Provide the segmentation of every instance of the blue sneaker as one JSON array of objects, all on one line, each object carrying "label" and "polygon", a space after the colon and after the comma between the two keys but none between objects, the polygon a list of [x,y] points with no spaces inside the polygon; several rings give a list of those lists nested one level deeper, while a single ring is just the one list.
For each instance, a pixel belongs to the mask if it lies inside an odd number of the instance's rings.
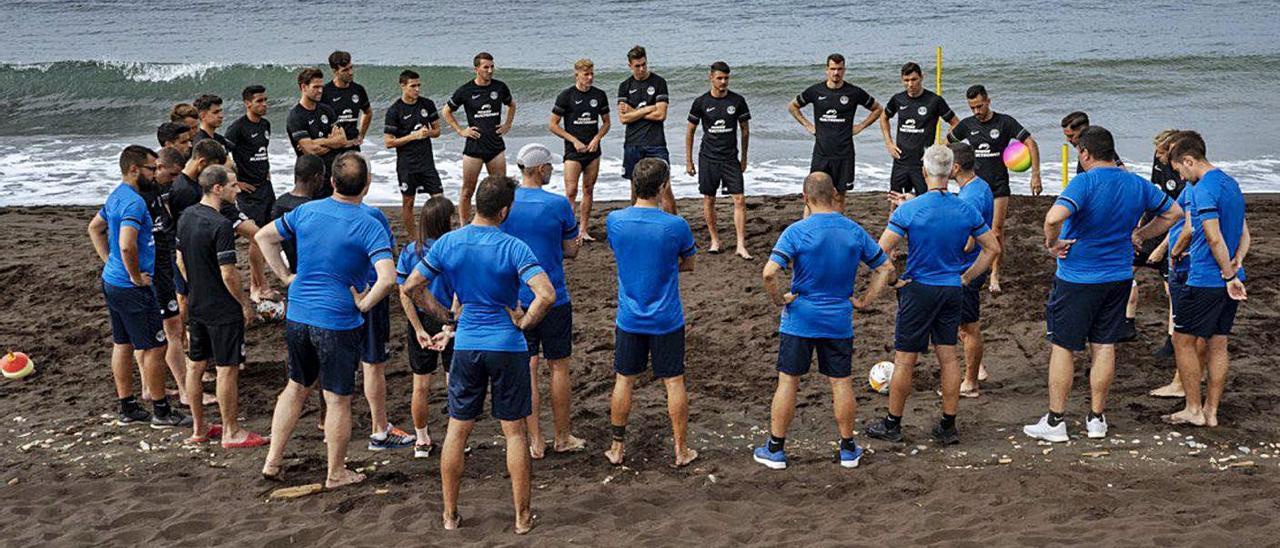
[{"label": "blue sneaker", "polygon": [[368,450],[373,451],[381,451],[408,448],[414,446],[416,442],[416,436],[403,431],[389,424],[387,430],[381,440],[371,435],[369,439]]},{"label": "blue sneaker", "polygon": [[854,450],[848,450],[841,447],[839,451],[839,459],[841,467],[850,468],[855,468],[859,466],[860,460],[864,453],[864,449],[860,446],[855,446]]},{"label": "blue sneaker", "polygon": [[753,455],[755,461],[771,469],[779,470],[787,468],[787,458],[785,452],[781,450],[774,452],[769,451],[767,445],[765,445],[755,448]]}]

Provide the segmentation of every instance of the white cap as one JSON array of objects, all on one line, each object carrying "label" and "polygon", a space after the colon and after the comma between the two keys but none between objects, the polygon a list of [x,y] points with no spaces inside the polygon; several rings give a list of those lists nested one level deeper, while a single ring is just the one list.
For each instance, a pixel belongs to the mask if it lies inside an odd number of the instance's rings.
[{"label": "white cap", "polygon": [[527,167],[535,167],[547,164],[559,163],[563,161],[558,155],[552,153],[546,146],[536,143],[531,143],[523,146],[519,151],[517,155],[517,165],[522,168]]}]

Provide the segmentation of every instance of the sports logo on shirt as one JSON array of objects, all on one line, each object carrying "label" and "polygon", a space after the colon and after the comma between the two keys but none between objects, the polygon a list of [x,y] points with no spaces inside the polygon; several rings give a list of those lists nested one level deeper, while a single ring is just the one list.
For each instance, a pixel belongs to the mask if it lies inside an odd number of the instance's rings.
[{"label": "sports logo on shirt", "polygon": [[424,108],[420,110],[420,115],[425,118],[426,117],[428,117],[428,113],[427,109]]},{"label": "sports logo on shirt", "polygon": [[163,330],[159,330],[156,334],[155,338],[157,342],[164,342],[166,341],[165,334]]},{"label": "sports logo on shirt", "polygon": [[403,192],[407,192],[409,188],[408,184],[402,181],[399,185],[400,190]]},{"label": "sports logo on shirt", "polygon": [[726,108],[726,112],[731,115],[735,114],[736,112],[736,107],[732,105],[731,105]]},{"label": "sports logo on shirt", "polygon": [[360,98],[358,94],[353,94],[352,97],[352,101],[356,103],[358,103],[360,102]]},{"label": "sports logo on shirt", "polygon": [[170,312],[174,312],[178,311],[178,304],[176,300],[177,299],[168,301],[167,307]]},{"label": "sports logo on shirt", "polygon": [[1176,189],[1177,182],[1174,180],[1169,180],[1164,183],[1166,184],[1165,185],[1166,189],[1171,191],[1175,189]]},{"label": "sports logo on shirt", "polygon": [[647,94],[649,95],[653,95],[657,92],[656,91],[655,87],[651,86],[650,85],[647,89]]},{"label": "sports logo on shirt", "polygon": [[498,93],[495,91],[491,91],[490,96],[491,100],[496,100],[498,97]]},{"label": "sports logo on shirt", "polygon": [[1000,130],[998,129],[991,129],[989,133],[990,137],[993,139],[998,139],[1000,135]]},{"label": "sports logo on shirt", "polygon": [[590,106],[594,108],[598,106],[598,100],[596,99],[591,99],[589,103]]},{"label": "sports logo on shirt", "polygon": [[326,124],[330,122],[327,116],[322,114],[320,117],[321,122]]},{"label": "sports logo on shirt", "polygon": [[849,100],[848,96],[842,96],[844,95],[840,96],[839,102],[843,105],[848,103],[850,101]]},{"label": "sports logo on shirt", "polygon": [[918,114],[922,116],[927,114],[927,108],[924,106],[920,106],[917,110]]}]

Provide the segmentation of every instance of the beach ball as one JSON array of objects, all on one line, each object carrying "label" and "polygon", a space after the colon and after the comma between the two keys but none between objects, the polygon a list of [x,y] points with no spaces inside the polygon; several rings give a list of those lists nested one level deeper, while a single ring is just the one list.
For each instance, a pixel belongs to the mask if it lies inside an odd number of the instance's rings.
[{"label": "beach ball", "polygon": [[871,390],[883,394],[888,394],[890,390],[890,382],[892,378],[894,370],[894,363],[889,361],[882,361],[872,366],[868,375],[868,383]]},{"label": "beach ball", "polygon": [[34,363],[25,353],[19,352],[10,352],[0,359],[0,370],[6,378],[13,379],[20,379],[29,375],[34,372]]},{"label": "beach ball", "polygon": [[1003,162],[1008,169],[1015,172],[1026,172],[1031,166],[1031,154],[1029,148],[1022,141],[1012,140],[1008,144],[1004,150],[1002,156]]}]

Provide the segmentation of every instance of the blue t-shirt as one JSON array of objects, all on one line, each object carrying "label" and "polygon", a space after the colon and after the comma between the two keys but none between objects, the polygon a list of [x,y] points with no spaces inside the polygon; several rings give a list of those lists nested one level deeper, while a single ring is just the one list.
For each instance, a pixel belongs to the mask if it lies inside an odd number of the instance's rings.
[{"label": "blue t-shirt", "polygon": [[[563,241],[578,238],[578,226],[572,206],[566,198],[540,189],[518,187],[508,216],[501,226],[503,231],[519,239],[531,248],[555,289],[556,295],[555,307],[570,302],[563,265]],[[527,307],[534,301],[534,294],[527,286],[521,285],[519,296],[522,306]]]},{"label": "blue t-shirt", "polygon": [[[396,272],[396,280],[398,285],[403,285],[414,270],[417,264],[425,258],[427,251],[434,245],[435,239],[425,239],[422,252],[418,250],[417,242],[411,241],[401,252],[398,258]],[[453,297],[453,290],[444,277],[436,277],[430,284],[430,291],[439,304],[447,310],[452,307]],[[419,307],[414,306],[421,312],[425,312]]]},{"label": "blue t-shirt", "polygon": [[155,249],[153,235],[153,222],[145,200],[139,192],[127,184],[121,183],[109,196],[98,214],[108,223],[109,256],[101,276],[104,282],[117,287],[129,288],[134,286],[123,263],[119,243],[120,229],[124,226],[130,226],[137,230],[138,269],[140,273],[154,274],[155,260]]},{"label": "blue t-shirt", "polygon": [[[395,244],[394,234],[388,221],[383,212],[378,208],[362,204],[368,214],[380,224],[384,229],[390,241],[390,248],[394,250]],[[377,279],[377,274],[376,270],[371,263],[366,279],[366,287],[370,287],[376,283]]]},{"label": "blue t-shirt", "polygon": [[530,248],[518,239],[494,227],[468,225],[444,235],[433,244],[425,257],[414,267],[430,282],[441,276],[452,287],[463,309],[458,319],[455,350],[527,352],[528,346],[523,334],[512,321],[507,309],[517,309],[519,288],[544,271]]},{"label": "blue t-shirt", "polygon": [[618,280],[618,306],[616,324],[618,328],[630,333],[645,335],[660,335],[674,332],[685,324],[679,288],[679,260],[694,255],[696,251],[692,233],[687,222],[681,217],[669,214],[657,208],[635,206],[611,212],[607,217],[606,224],[609,243],[615,257]]},{"label": "blue t-shirt", "polygon": [[876,269],[887,260],[886,254],[860,225],[838,213],[818,213],[791,225],[781,233],[769,259],[786,269],[791,264],[794,269],[791,282],[791,291],[797,298],[783,310],[779,332],[789,335],[810,338],[845,339],[853,337],[853,307],[850,299],[853,294],[859,262]]},{"label": "blue t-shirt", "polygon": [[[1168,260],[1173,271],[1186,273],[1190,270],[1189,247],[1181,260],[1175,261],[1171,252],[1173,247],[1180,237],[1185,225],[1185,214],[1172,224],[1168,232]],[[1191,200],[1194,187],[1194,183],[1188,182],[1179,194],[1176,203],[1186,212],[1191,212],[1194,216],[1194,205]]]},{"label": "blue t-shirt", "polygon": [[[1202,225],[1204,220],[1217,219],[1224,242],[1231,257],[1235,256],[1242,238],[1245,215],[1245,201],[1237,181],[1219,169],[1214,169],[1206,173],[1195,185],[1192,197],[1195,207],[1192,223],[1194,230],[1190,247],[1190,273],[1187,279],[1187,285],[1197,287],[1225,287],[1220,268],[1204,236]],[[1246,275],[1242,266],[1236,274],[1243,282]]]},{"label": "blue t-shirt", "polygon": [[926,285],[943,286],[960,286],[962,273],[968,268],[964,249],[969,237],[977,238],[990,230],[979,212],[955,194],[942,190],[931,190],[923,195],[912,199],[899,206],[890,217],[887,229],[908,238],[908,253],[906,270],[902,278]]},{"label": "blue t-shirt", "polygon": [[364,320],[350,292],[351,288],[365,288],[369,266],[383,259],[392,259],[389,235],[362,204],[348,204],[329,198],[305,203],[275,221],[277,230],[285,240],[296,240],[298,261],[295,278],[288,288],[289,305],[287,309],[287,320],[331,330],[347,330],[360,327]]},{"label": "blue t-shirt", "polygon": [[1059,239],[1076,239],[1065,258],[1057,260],[1057,277],[1068,282],[1086,284],[1098,284],[1133,279],[1133,249],[1131,236],[1145,212],[1160,216],[1174,204],[1161,189],[1142,177],[1119,167],[1096,167],[1073,177],[1054,203],[1067,208],[1071,213],[1061,229]]},{"label": "blue t-shirt", "polygon": [[[980,177],[976,177],[958,191],[959,197],[980,213],[983,221],[988,227],[992,226],[994,211],[994,198],[989,184]],[[980,246],[975,244],[973,249],[965,254],[964,268],[966,269],[974,264],[980,254]]]}]

